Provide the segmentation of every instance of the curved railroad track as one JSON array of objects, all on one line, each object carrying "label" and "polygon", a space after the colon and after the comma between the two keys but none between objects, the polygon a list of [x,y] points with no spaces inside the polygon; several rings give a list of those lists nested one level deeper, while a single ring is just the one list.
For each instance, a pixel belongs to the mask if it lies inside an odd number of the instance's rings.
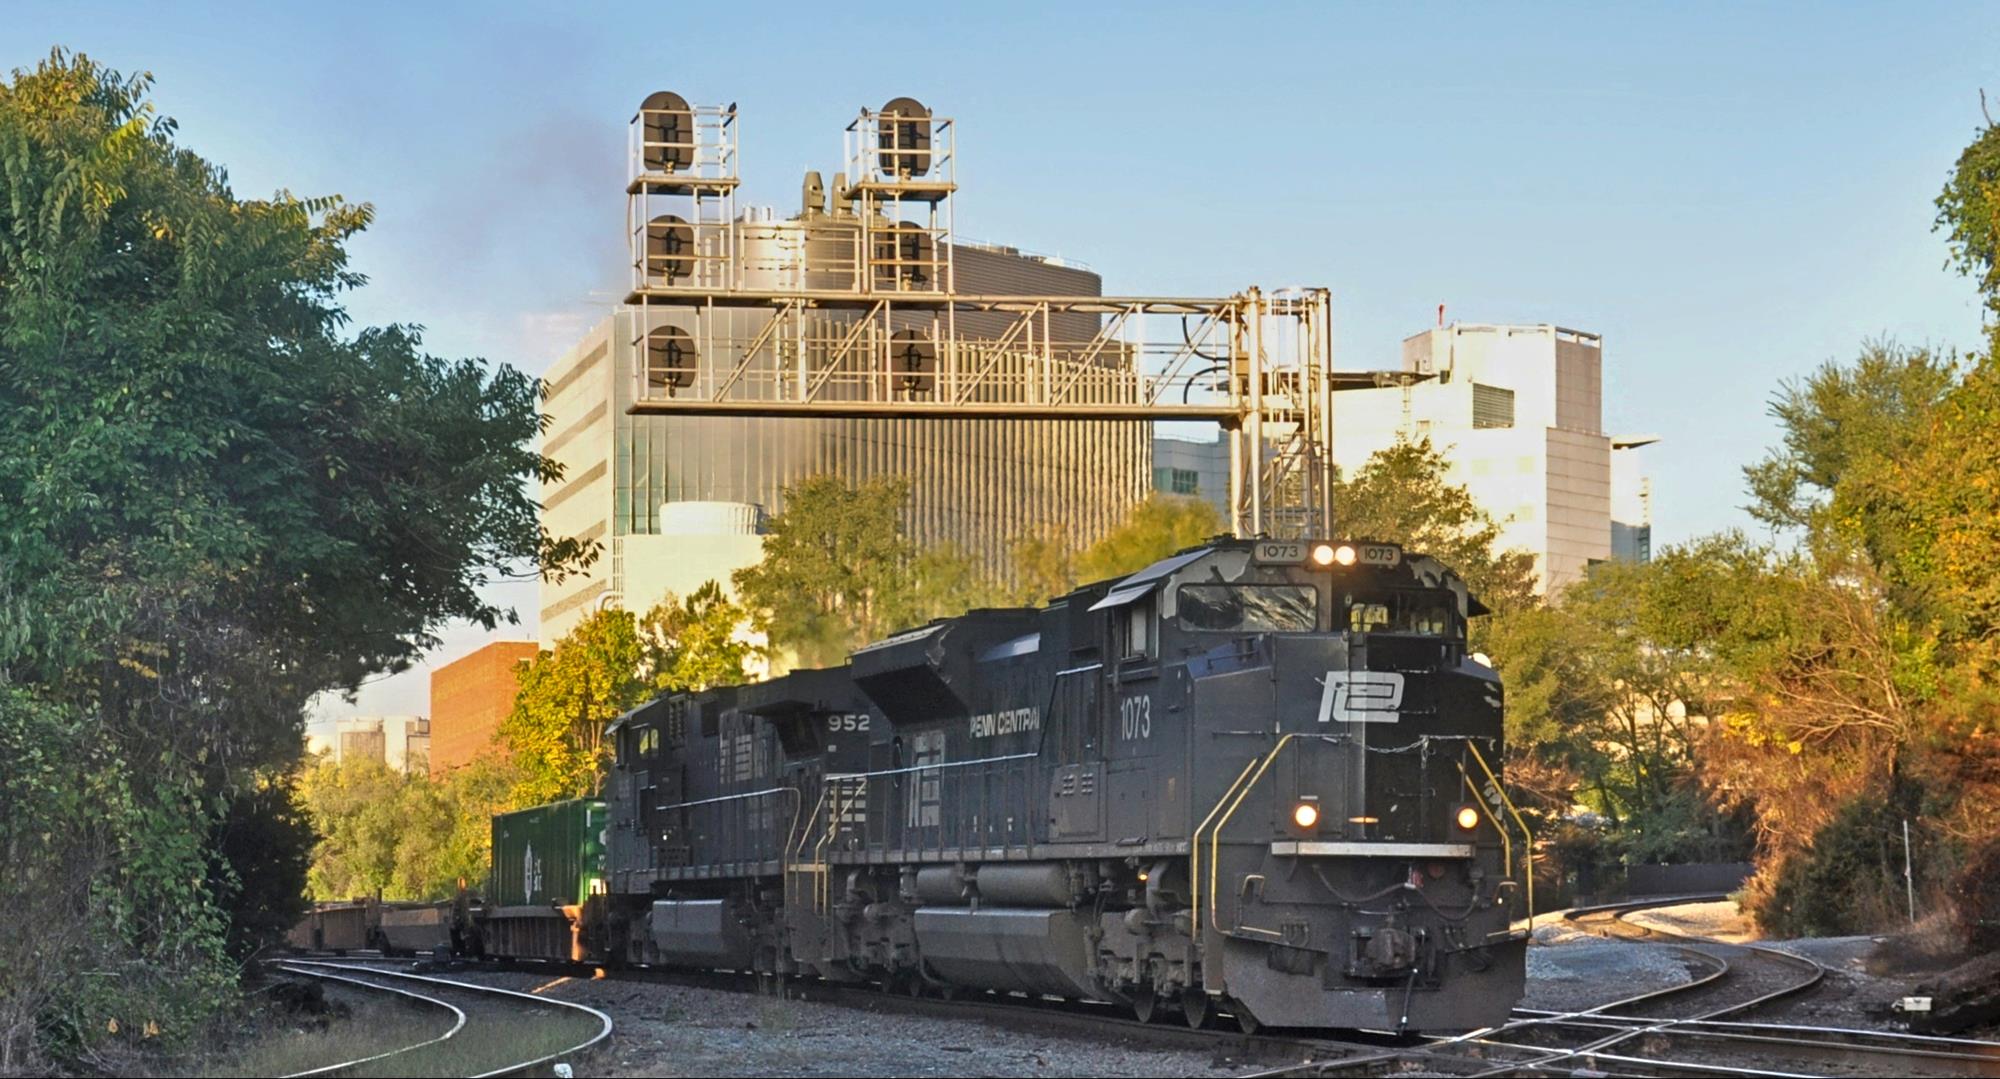
[{"label": "curved railroad track", "polygon": [[287,1079],[327,1076],[458,1076],[493,1077],[535,1074],[546,1065],[577,1057],[604,1042],[613,1031],[612,1019],[602,1011],[577,1003],[458,980],[397,971],[356,963],[289,959],[274,964],[284,972],[393,995],[450,1012],[456,1019],[443,1034],[400,1047],[296,1073]]},{"label": "curved railroad track", "polygon": [[1680,1070],[1685,1066],[1727,1074],[1837,1076],[1902,1074],[2000,1076],[2000,1043],[1739,1019],[1776,1002],[1812,991],[1824,981],[1826,968],[1813,959],[1763,945],[1729,944],[1632,923],[1624,916],[1644,909],[1720,900],[1726,897],[1705,895],[1622,903],[1565,912],[1564,919],[1588,932],[1674,948],[1694,967],[1705,971],[1686,984],[1637,994],[1572,1014],[1516,1008],[1513,1022],[1473,1039],[1480,1045],[1507,1049],[1553,1037],[1570,1044],[1507,1062],[1482,1074],[1593,1068]]},{"label": "curved railroad track", "polygon": [[1715,1075],[1757,1077],[1917,1075],[2000,1076],[2000,1043],[1740,1019],[1777,1001],[1808,992],[1822,983],[1826,969],[1811,959],[1760,945],[1731,945],[1634,925],[1622,917],[1637,910],[1721,899],[1717,896],[1690,896],[1565,911],[1564,919],[1589,932],[1675,948],[1698,974],[1686,984],[1635,994],[1573,1013],[1518,1008],[1507,1024],[1406,1049],[1289,1066],[1259,1075],[1363,1075],[1416,1067],[1442,1074],[1485,1075]]}]

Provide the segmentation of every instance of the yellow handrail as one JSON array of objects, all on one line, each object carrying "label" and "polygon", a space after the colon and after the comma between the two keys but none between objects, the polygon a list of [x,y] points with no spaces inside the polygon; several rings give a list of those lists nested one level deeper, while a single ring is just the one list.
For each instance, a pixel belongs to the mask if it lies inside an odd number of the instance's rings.
[{"label": "yellow handrail", "polygon": [[1275,759],[1291,741],[1297,737],[1296,732],[1283,735],[1258,766],[1247,782],[1242,784],[1240,790],[1226,812],[1216,822],[1210,834],[1210,925],[1219,932],[1225,932],[1219,922],[1217,915],[1218,906],[1214,897],[1219,892],[1216,880],[1219,857],[1219,837],[1220,833]]},{"label": "yellow handrail", "polygon": [[1511,836],[1504,822],[1495,813],[1473,781],[1461,760],[1456,764],[1463,780],[1474,801],[1493,824],[1503,843],[1503,863],[1511,873]]},{"label": "yellow handrail", "polygon": [[[807,842],[811,839],[813,822],[818,819],[820,808],[826,804],[827,796],[827,782],[822,778],[819,797],[805,823],[805,828],[798,830],[798,837],[792,848],[785,879],[788,899],[792,894],[793,885],[791,879],[792,874],[799,871],[796,867],[803,859]],[[825,873],[825,866],[813,862],[812,871],[817,871],[823,877]],[[814,885],[812,897],[818,907],[818,886]],[[815,858],[819,853],[819,849],[815,849]]]},{"label": "yellow handrail", "polygon": [[1219,798],[1217,802],[1194,830],[1191,836],[1190,849],[1191,862],[1190,870],[1191,907],[1194,918],[1193,928],[1198,939],[1200,920],[1200,906],[1201,892],[1199,871],[1200,837],[1202,832],[1222,809],[1223,805],[1244,781],[1258,762],[1254,758],[1245,764],[1244,768]]},{"label": "yellow handrail", "polygon": [[1474,743],[1468,740],[1465,744],[1472,754],[1503,804],[1507,809],[1524,835],[1524,858],[1526,866],[1526,892],[1529,932],[1533,930],[1534,912],[1533,891],[1534,883],[1533,840],[1531,831],[1494,772]]}]

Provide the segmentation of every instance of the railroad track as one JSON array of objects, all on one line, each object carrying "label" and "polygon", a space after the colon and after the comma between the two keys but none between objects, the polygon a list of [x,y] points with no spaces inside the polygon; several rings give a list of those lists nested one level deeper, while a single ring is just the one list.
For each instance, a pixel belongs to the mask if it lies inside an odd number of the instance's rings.
[{"label": "railroad track", "polygon": [[[1238,1065],[1379,1056],[1385,1047],[1410,1044],[1412,1037],[1374,1036],[1354,1031],[1354,1040],[1314,1037],[1305,1032],[1244,1033],[1226,1016],[1217,1016],[1204,1028],[1190,1028],[1162,1010],[1150,1023],[1136,1020],[1125,1006],[967,990],[948,997],[887,990],[868,984],[846,985],[812,979],[778,979],[750,974],[670,968],[605,969],[594,965],[548,960],[481,960],[472,970],[645,982],[827,1004],[870,1014],[914,1016],[970,1021],[1029,1034],[1056,1035],[1097,1042],[1206,1053]],[[347,963],[408,966],[410,959],[354,955]]]},{"label": "railroad track", "polygon": [[1713,1075],[1756,1077],[1917,1075],[2000,1076],[2000,1043],[1737,1019],[1818,986],[1827,972],[1817,961],[1765,946],[1724,944],[1633,925],[1622,916],[1641,909],[1722,899],[1718,896],[1691,896],[1569,911],[1564,918],[1587,931],[1675,948],[1699,974],[1686,984],[1637,994],[1575,1013],[1517,1009],[1508,1024],[1406,1049],[1290,1066],[1258,1075],[1372,1075],[1413,1068],[1466,1076],[1603,1074],[1660,1076]]},{"label": "railroad track", "polygon": [[1687,984],[1637,994],[1573,1014],[1516,1008],[1513,1022],[1475,1039],[1487,1047],[1553,1039],[1563,1044],[1537,1055],[1522,1055],[1480,1074],[1592,1069],[1636,1070],[1660,1074],[1691,1070],[1743,1075],[1873,1076],[1898,1074],[2000,1076],[2000,1043],[1740,1019],[1771,1004],[1812,991],[1822,983],[1827,970],[1815,960],[1762,945],[1733,945],[1632,924],[1625,915],[1648,908],[1721,900],[1724,896],[1693,896],[1610,905],[1567,912],[1564,919],[1592,933],[1675,948],[1700,974]]},{"label": "railroad track", "polygon": [[385,969],[360,963],[292,959],[275,962],[278,970],[392,996],[438,1010],[453,1019],[441,1034],[395,1048],[296,1073],[287,1079],[341,1076],[463,1076],[490,1077],[540,1074],[547,1066],[576,1057],[606,1041],[614,1026],[608,1014],[582,1004],[458,980]]},{"label": "railroad track", "polygon": [[[1349,1041],[1267,1031],[1250,1035],[1227,1029],[1191,1030],[1172,1023],[1142,1023],[1113,1008],[978,994],[951,999],[913,998],[869,988],[810,981],[786,983],[784,995],[866,1011],[976,1020],[1014,1029],[1211,1052],[1243,1064],[1284,1062],[1253,1075],[1388,1075],[1416,1068],[1458,1075],[1718,1075],[1752,1077],[1883,1075],[2000,1076],[2000,1043],[1732,1019],[1815,987],[1825,975],[1818,963],[1774,949],[1686,939],[1632,925],[1619,916],[1637,910],[1711,898],[1683,897],[1572,912],[1570,922],[1588,930],[1677,948],[1701,973],[1687,984],[1635,995],[1575,1013],[1516,1009],[1512,1020],[1501,1026],[1411,1046],[1408,1039],[1355,1033]],[[614,972],[612,976],[740,992],[769,992],[769,981],[748,975],[654,970]],[[510,969],[577,973],[572,964],[522,963]]]}]

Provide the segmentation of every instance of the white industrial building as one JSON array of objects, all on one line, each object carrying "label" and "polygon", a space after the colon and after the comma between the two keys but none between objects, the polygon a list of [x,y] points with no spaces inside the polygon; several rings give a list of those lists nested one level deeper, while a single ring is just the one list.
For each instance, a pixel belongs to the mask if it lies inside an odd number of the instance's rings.
[{"label": "white industrial building", "polygon": [[[1617,556],[1645,559],[1650,550],[1650,499],[1635,451],[1655,438],[1614,439],[1602,429],[1603,349],[1599,335],[1550,325],[1451,325],[1424,331],[1404,340],[1400,383],[1334,394],[1334,459],[1349,475],[1373,454],[1402,440],[1427,438],[1451,463],[1450,481],[1463,485],[1501,527],[1500,546],[1532,553],[1543,590],[1558,590],[1581,577],[1590,565]],[[1624,488],[1614,488],[1614,458]],[[1614,530],[1624,538],[1614,551]]]}]

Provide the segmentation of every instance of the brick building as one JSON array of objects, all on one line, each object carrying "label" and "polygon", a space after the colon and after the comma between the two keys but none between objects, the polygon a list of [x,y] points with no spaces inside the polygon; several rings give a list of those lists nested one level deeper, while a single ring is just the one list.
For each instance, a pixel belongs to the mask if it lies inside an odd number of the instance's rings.
[{"label": "brick building", "polygon": [[519,667],[538,653],[537,643],[525,641],[496,641],[432,671],[430,690],[430,773],[435,777],[467,764],[490,748],[498,726],[511,710],[517,690]]}]

